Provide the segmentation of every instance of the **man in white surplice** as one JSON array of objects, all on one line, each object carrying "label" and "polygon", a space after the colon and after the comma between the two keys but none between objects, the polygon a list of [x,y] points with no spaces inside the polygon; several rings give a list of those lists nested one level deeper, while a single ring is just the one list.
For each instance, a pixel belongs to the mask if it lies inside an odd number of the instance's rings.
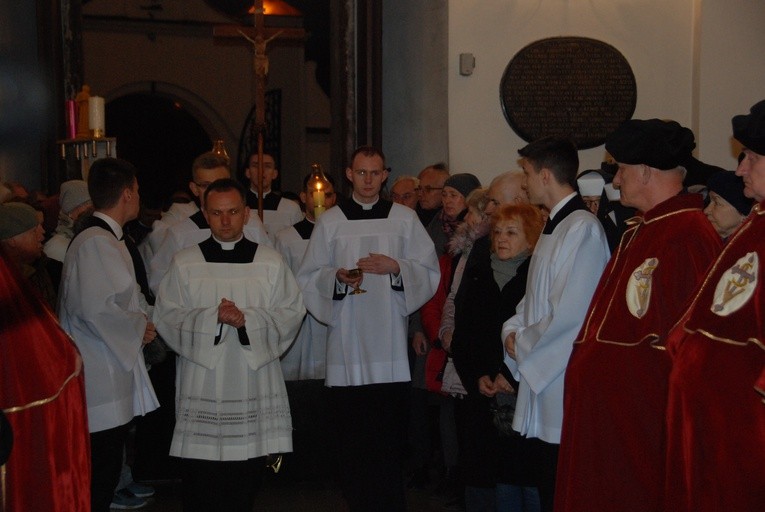
[{"label": "man in white surplice", "polygon": [[519,382],[513,428],[523,436],[524,458],[518,460],[527,470],[527,477],[538,487],[543,512],[552,511],[556,469],[562,424],[564,374],[575,340],[583,321],[591,298],[610,255],[605,233],[599,221],[589,210],[574,186],[579,162],[576,148],[570,140],[554,137],[543,137],[519,150],[524,177],[523,186],[531,203],[543,206],[551,213],[531,258],[525,295],[516,309],[516,314],[503,324],[502,335],[506,347],[505,363]]},{"label": "man in white surplice", "polygon": [[148,319],[150,308],[139,288],[132,259],[123,239],[122,225],[137,217],[139,209],[138,185],[135,168],[128,162],[112,158],[104,158],[92,163],[88,180],[88,189],[95,211],[84,230],[74,237],[66,253],[63,266],[58,308],[60,323],[74,340],[83,358],[91,449],[92,478],[91,487],[91,507],[94,512],[108,511],[120,473],[124,446],[130,421],[135,417],[155,410],[159,405],[147,372],[141,348],[156,337],[154,325]]},{"label": "man in white surplice", "polygon": [[176,396],[176,424],[170,454],[181,458],[184,509],[203,510],[252,511],[255,491],[265,465],[264,456],[292,450],[290,412],[279,357],[292,343],[305,313],[301,295],[294,278],[282,257],[271,248],[243,237],[243,228],[251,211],[245,205],[245,190],[236,180],[224,179],[212,183],[205,192],[204,213],[212,233],[210,238],[176,254],[170,269],[161,283],[155,308],[156,327],[167,343],[179,354]]},{"label": "man in white surplice", "polygon": [[[149,274],[149,284],[152,291],[156,292],[160,283],[170,266],[173,256],[182,249],[195,245],[210,237],[210,229],[208,223],[203,213],[204,207],[204,192],[211,183],[219,179],[231,178],[231,171],[226,157],[211,152],[207,152],[197,156],[192,165],[192,180],[189,184],[189,188],[200,203],[200,208],[187,218],[162,229],[155,234],[150,234],[149,237],[158,237],[162,241],[150,240],[153,251],[151,261],[147,262]],[[245,237],[258,244],[273,245],[267,234],[263,224],[257,215],[251,215],[245,225],[243,230]]]},{"label": "man in white surplice", "polygon": [[[407,317],[434,295],[440,276],[434,245],[414,212],[410,209],[380,198],[380,189],[388,174],[382,152],[373,147],[360,147],[353,153],[346,177],[353,185],[352,197],[324,213],[317,221],[298,274],[298,279],[309,311],[320,321],[328,325],[326,381],[329,393],[332,427],[337,437],[338,463],[343,467],[341,484],[351,511],[406,510],[401,478],[401,448],[406,438],[407,405],[410,376],[407,352]],[[360,277],[348,271],[356,267],[364,272]],[[355,288],[365,289],[365,293],[353,293]]]}]

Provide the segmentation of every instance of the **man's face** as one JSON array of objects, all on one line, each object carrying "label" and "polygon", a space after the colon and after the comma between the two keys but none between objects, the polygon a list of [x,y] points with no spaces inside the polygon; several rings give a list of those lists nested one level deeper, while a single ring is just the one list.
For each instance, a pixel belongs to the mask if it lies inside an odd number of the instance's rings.
[{"label": "man's face", "polygon": [[420,185],[418,201],[421,208],[425,210],[433,210],[441,207],[442,203],[441,191],[445,182],[448,178],[448,174],[444,172],[440,172],[429,167],[420,174]]},{"label": "man's face", "polygon": [[612,183],[613,186],[620,191],[620,201],[622,205],[636,208],[641,211],[641,207],[642,203],[641,199],[644,186],[644,180],[647,169],[645,165],[639,164],[628,164],[618,163],[618,169]]},{"label": "man's face", "polygon": [[202,168],[195,170],[192,183],[190,182],[189,187],[192,192],[199,200],[201,208],[204,209],[204,193],[208,186],[217,180],[230,178],[230,173],[229,168],[222,166],[210,169],[204,169]]},{"label": "man's face", "polygon": [[377,199],[383,183],[388,178],[388,172],[384,168],[384,164],[382,159],[379,155],[369,156],[362,154],[358,154],[354,159],[351,167],[346,169],[346,176],[353,186],[353,193],[356,199],[362,203],[369,203],[373,202]]},{"label": "man's face", "polygon": [[485,215],[489,216],[493,214],[496,209],[505,204],[522,203],[529,202],[526,193],[522,186],[523,180],[514,176],[511,178],[502,179],[492,182],[486,193],[487,202],[484,211]]},{"label": "man's face", "polygon": [[24,263],[31,264],[41,256],[43,251],[44,230],[41,224],[37,224],[36,226],[7,240],[6,244],[10,246],[20,261]]},{"label": "man's face", "polygon": [[127,217],[126,222],[137,218],[139,213],[140,207],[140,197],[138,192],[139,188],[137,180],[138,179],[134,179],[133,184],[129,192],[127,197],[129,208]]},{"label": "man's face", "polygon": [[212,233],[219,242],[233,242],[238,240],[242,234],[244,226],[248,220],[250,211],[237,190],[233,189],[224,191],[214,191],[209,194],[203,210],[204,215],[210,227]]},{"label": "man's face", "polygon": [[[275,166],[275,162],[272,156],[265,154],[263,156],[263,191],[265,192],[270,191],[273,180],[278,176],[278,171]],[[259,171],[258,156],[257,154],[250,156],[249,165],[245,173],[250,182],[252,190],[258,190]]]},{"label": "man's face", "polygon": [[[306,216],[310,219],[314,219],[314,211],[316,204],[314,198],[314,190],[310,189],[300,193],[300,199],[305,204],[306,212]],[[324,202],[325,209],[328,209],[335,205],[336,201],[336,194],[333,186],[329,183],[325,183],[324,194],[325,197]]]},{"label": "man's face", "polygon": [[527,159],[523,159],[521,162],[521,166],[524,176],[522,187],[526,192],[530,203],[537,205],[543,204],[545,188],[542,177],[542,171],[537,171],[532,163]]},{"label": "man's face", "polygon": [[391,189],[391,198],[393,202],[400,204],[412,209],[415,209],[418,201],[418,193],[414,181],[410,179],[405,179],[397,182]]},{"label": "man's face", "polygon": [[744,196],[752,198],[759,202],[765,200],[765,156],[748,149],[744,149],[744,158],[739,164],[736,171],[736,175],[741,176],[744,182]]}]

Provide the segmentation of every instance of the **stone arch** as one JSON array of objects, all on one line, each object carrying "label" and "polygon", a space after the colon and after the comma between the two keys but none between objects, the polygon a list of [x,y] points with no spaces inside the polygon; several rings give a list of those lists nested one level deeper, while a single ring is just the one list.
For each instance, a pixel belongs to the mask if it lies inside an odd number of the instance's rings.
[{"label": "stone arch", "polygon": [[223,139],[230,151],[238,146],[238,132],[226,123],[222,116],[203,98],[190,90],[172,83],[157,81],[140,81],[121,85],[104,96],[107,101],[131,94],[150,93],[162,96],[181,102],[186,110],[195,117],[212,140]]}]

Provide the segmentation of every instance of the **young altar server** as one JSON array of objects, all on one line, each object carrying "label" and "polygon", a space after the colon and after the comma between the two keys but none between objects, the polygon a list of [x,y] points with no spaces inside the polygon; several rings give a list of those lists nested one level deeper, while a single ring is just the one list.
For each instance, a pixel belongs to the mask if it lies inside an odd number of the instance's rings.
[{"label": "young altar server", "polygon": [[142,353],[142,347],[157,338],[154,325],[150,320],[150,307],[140,291],[130,253],[124,241],[122,228],[125,223],[137,217],[140,203],[135,168],[127,161],[105,157],[92,163],[88,179],[88,190],[95,210],[89,227],[74,237],[66,253],[63,267],[58,309],[61,326],[72,336],[82,356],[84,367],[92,465],[91,500],[93,512],[105,512],[109,510],[122,465],[123,450],[130,422],[135,417],[155,410],[159,405],[149,378]]},{"label": "young altar server", "polygon": [[[328,325],[326,384],[329,388],[332,417],[330,422],[337,436],[337,454],[342,488],[351,512],[404,511],[406,507],[401,467],[406,436],[410,373],[407,351],[407,318],[434,295],[440,276],[434,245],[413,210],[380,198],[380,189],[388,175],[382,151],[365,145],[354,152],[345,176],[353,185],[352,197],[321,216],[316,224],[298,275],[308,309],[317,319]],[[359,275],[349,271],[359,268],[364,274]],[[362,288],[365,293],[353,293]]]},{"label": "young altar server", "polygon": [[539,489],[542,511],[552,511],[555,482],[555,476],[563,413],[563,388],[564,374],[575,338],[580,328],[590,299],[610,255],[605,234],[599,221],[589,210],[575,188],[578,160],[577,150],[570,140],[546,136],[519,150],[524,177],[524,187],[532,204],[542,205],[550,212],[548,220],[531,257],[525,296],[516,308],[516,314],[504,323],[502,333],[507,353],[505,363],[519,382],[513,428],[526,438],[526,459],[530,476]]}]

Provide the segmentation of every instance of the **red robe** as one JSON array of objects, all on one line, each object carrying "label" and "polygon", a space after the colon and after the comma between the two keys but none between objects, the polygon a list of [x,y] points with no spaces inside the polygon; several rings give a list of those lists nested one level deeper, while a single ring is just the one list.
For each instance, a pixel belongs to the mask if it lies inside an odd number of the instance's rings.
[{"label": "red robe", "polygon": [[668,345],[673,365],[669,383],[666,510],[674,512],[739,511],[760,511],[765,509],[765,404],[761,393],[765,385],[765,273],[765,202],[759,204],[729,241],[713,265],[683,317],[671,334]]},{"label": "red robe", "polygon": [[90,462],[89,439],[83,375],[78,364],[79,354],[73,342],[60,327],[55,317],[17,270],[0,251],[0,406],[10,423],[14,438],[9,460],[2,469],[5,477],[5,487],[2,491],[6,511],[90,511]]},{"label": "red robe", "polygon": [[643,512],[660,510],[664,479],[665,409],[670,360],[664,348],[666,335],[677,320],[688,298],[721,247],[721,240],[703,214],[700,195],[682,194],[671,198],[653,208],[642,217],[631,220],[619,246],[602,275],[566,370],[563,427],[556,484],[555,507],[556,512],[617,510]]}]

